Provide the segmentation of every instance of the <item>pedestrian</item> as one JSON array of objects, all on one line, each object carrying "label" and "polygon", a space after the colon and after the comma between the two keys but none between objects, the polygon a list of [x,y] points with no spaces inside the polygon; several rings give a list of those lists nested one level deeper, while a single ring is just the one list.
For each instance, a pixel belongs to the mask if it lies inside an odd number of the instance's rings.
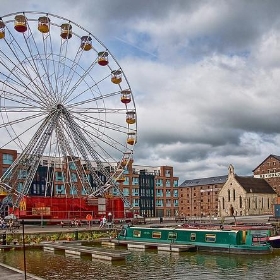
[{"label": "pedestrian", "polygon": [[14,223],[12,219],[11,218],[8,222],[8,226],[10,231],[12,231],[13,225]]},{"label": "pedestrian", "polygon": [[100,218],[100,223],[99,228],[102,228],[103,226],[103,217]]},{"label": "pedestrian", "polygon": [[105,215],[102,220],[102,226],[105,226],[107,221]]},{"label": "pedestrian", "polygon": [[1,229],[5,229],[7,225],[6,224],[5,220],[2,218],[0,220],[0,227]]}]

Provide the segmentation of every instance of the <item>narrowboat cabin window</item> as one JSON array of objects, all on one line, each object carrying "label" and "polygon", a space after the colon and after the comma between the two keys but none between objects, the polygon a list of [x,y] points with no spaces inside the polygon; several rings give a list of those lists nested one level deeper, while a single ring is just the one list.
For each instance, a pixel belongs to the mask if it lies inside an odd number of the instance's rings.
[{"label": "narrowboat cabin window", "polygon": [[216,242],[216,234],[206,234],[205,237],[205,241],[208,242]]},{"label": "narrowboat cabin window", "polygon": [[191,233],[190,237],[190,241],[196,241],[196,233]]},{"label": "narrowboat cabin window", "polygon": [[141,231],[137,230],[134,230],[133,233],[133,237],[141,237]]},{"label": "narrowboat cabin window", "polygon": [[173,239],[177,239],[177,233],[173,232],[169,232],[168,235],[168,239],[175,240]]},{"label": "narrowboat cabin window", "polygon": [[152,234],[152,238],[155,238],[160,239],[161,237],[161,232],[153,232]]}]

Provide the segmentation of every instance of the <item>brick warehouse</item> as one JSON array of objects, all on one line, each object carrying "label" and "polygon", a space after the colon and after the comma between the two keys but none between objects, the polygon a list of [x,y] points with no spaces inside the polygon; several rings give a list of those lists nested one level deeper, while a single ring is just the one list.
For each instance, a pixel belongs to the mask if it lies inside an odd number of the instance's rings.
[{"label": "brick warehouse", "polygon": [[220,176],[205,178],[187,180],[182,183],[179,188],[179,208],[180,216],[188,217],[189,216],[195,216],[199,217],[204,216],[218,216],[218,196],[219,192],[227,180],[228,176],[224,175],[225,176]]},{"label": "brick warehouse", "polygon": [[262,178],[266,180],[269,184],[276,192],[279,197],[280,195],[280,156],[270,154],[261,164],[259,164],[252,172],[254,173],[254,177],[257,178]]}]

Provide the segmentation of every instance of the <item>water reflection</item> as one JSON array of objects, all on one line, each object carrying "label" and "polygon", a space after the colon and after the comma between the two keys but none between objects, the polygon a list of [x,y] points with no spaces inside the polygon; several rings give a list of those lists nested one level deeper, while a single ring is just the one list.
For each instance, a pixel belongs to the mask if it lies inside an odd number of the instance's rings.
[{"label": "water reflection", "polygon": [[[65,253],[56,253],[46,252],[39,250],[26,251],[26,265],[28,272],[44,278],[53,280],[80,279],[124,279],[134,280],[143,279],[179,279],[177,280],[188,279],[192,280],[199,279],[238,279],[277,279],[280,275],[280,268],[278,265],[280,261],[280,253],[276,254],[264,256],[251,256],[220,254],[202,253],[181,253],[157,252],[156,250],[146,251],[132,251],[131,255],[127,256],[126,261],[110,262],[96,260],[92,261],[90,257],[75,258],[63,255]],[[24,266],[23,261],[23,253],[20,249],[0,253],[0,261],[23,270]]]}]

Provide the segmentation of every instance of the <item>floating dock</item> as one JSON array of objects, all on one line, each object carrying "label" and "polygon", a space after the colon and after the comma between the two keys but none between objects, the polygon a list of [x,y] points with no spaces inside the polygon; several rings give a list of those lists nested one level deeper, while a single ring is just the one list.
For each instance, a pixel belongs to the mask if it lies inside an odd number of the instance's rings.
[{"label": "floating dock", "polygon": [[102,245],[108,246],[110,245],[111,247],[116,246],[127,246],[127,249],[133,248],[140,249],[156,249],[159,251],[181,252],[190,252],[197,251],[197,247],[194,245],[183,245],[171,243],[162,243],[144,242],[132,241],[120,240],[116,240],[114,239],[109,242],[102,242]]},{"label": "floating dock", "polygon": [[130,255],[130,252],[122,252],[110,251],[106,250],[103,248],[96,248],[88,246],[84,246],[76,243],[77,244],[57,243],[48,243],[43,245],[43,250],[45,251],[49,251],[53,252],[58,251],[64,251],[66,256],[67,255],[78,256],[87,255],[91,256],[92,260],[95,259],[105,260],[109,261],[124,260],[129,253]]}]

